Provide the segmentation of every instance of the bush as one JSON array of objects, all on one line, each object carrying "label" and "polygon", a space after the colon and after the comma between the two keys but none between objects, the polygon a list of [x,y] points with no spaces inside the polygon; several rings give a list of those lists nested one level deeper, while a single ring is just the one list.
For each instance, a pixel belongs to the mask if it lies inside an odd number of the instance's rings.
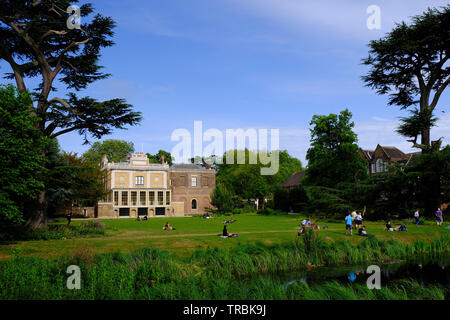
[{"label": "bush", "polygon": [[28,230],[20,236],[20,240],[46,240],[63,239],[67,239],[88,236],[100,236],[105,234],[105,228],[103,224],[99,221],[86,221],[79,226],[63,225],[51,225],[46,228]]}]

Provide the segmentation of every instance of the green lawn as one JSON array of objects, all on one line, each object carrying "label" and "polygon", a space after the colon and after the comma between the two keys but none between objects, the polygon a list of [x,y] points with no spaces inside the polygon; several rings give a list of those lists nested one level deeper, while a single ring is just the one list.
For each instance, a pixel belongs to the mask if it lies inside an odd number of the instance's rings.
[{"label": "green lawn", "polygon": [[[239,237],[224,239],[216,236],[222,232],[223,225],[222,221],[231,217],[215,217],[211,219],[204,219],[197,217],[175,218],[152,218],[146,221],[137,221],[133,219],[101,219],[102,223],[107,227],[105,236],[98,237],[57,240],[22,241],[10,244],[0,244],[0,260],[11,259],[14,255],[42,257],[50,259],[65,255],[71,255],[88,250],[93,253],[99,253],[115,251],[128,252],[148,247],[168,250],[182,256],[189,256],[195,249],[204,249],[210,247],[229,247],[247,243],[262,242],[270,244],[291,241],[297,238],[297,227],[303,218],[295,215],[265,216],[247,215],[235,215],[236,222],[228,226],[228,232],[233,233],[238,233]],[[383,240],[395,239],[410,243],[417,239],[431,240],[439,238],[443,234],[448,232],[447,224],[439,228],[433,221],[426,221],[425,224],[417,227],[410,222],[406,223],[408,227],[408,232],[390,232],[384,231],[384,222],[365,222],[367,232]],[[347,239],[355,243],[365,238],[355,235],[351,237],[344,235],[345,227],[344,220],[342,223],[330,222],[319,222],[319,226],[327,225],[329,229],[319,231],[320,236],[329,241]],[[177,230],[169,231],[161,230],[166,220]],[[75,219],[72,224],[77,225],[83,222]],[[64,221],[52,223],[64,224]],[[392,225],[399,225],[394,221]]]}]

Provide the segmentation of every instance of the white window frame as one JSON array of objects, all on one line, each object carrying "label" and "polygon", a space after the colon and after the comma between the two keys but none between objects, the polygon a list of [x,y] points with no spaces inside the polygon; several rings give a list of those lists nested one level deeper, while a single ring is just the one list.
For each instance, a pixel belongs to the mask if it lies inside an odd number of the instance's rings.
[{"label": "white window frame", "polygon": [[144,185],[144,176],[136,176],[136,185]]}]

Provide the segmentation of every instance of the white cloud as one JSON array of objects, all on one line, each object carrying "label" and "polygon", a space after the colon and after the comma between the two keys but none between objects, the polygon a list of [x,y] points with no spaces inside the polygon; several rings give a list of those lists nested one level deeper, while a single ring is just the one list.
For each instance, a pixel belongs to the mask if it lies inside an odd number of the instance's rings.
[{"label": "white cloud", "polygon": [[[419,151],[419,149],[412,148],[412,144],[406,140],[406,138],[396,133],[395,131],[399,124],[398,120],[373,117],[372,121],[360,122],[355,124],[354,131],[358,134],[359,146],[365,149],[374,150],[377,144],[388,146],[394,146],[406,153]],[[305,159],[307,150],[310,146],[310,133],[309,128],[280,128],[280,149],[287,149],[290,154],[300,159],[302,163],[307,164]],[[443,136],[443,146],[450,144],[450,114],[445,114],[440,117],[436,127],[432,128],[431,133],[432,141]]]},{"label": "white cloud", "polygon": [[[316,29],[327,32],[326,36],[328,37],[332,34],[339,34],[348,37],[366,37],[377,38],[384,33],[388,31],[393,27],[395,22],[408,21],[411,16],[419,14],[425,10],[430,5],[429,1],[423,0],[396,1],[380,0],[373,3],[370,1],[356,1],[343,0],[339,1],[333,0],[307,1],[291,0],[228,0],[229,2],[254,15],[270,20],[297,31],[299,30],[312,31]],[[381,11],[381,30],[368,30],[366,24],[367,19],[369,16],[366,12],[367,7],[374,4],[380,7]],[[446,5],[448,1],[442,0],[435,0],[432,6],[437,7]]]}]

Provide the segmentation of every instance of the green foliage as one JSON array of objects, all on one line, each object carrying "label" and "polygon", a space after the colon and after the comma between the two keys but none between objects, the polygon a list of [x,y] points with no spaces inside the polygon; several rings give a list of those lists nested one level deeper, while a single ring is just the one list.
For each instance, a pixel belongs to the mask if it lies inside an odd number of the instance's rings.
[{"label": "green foliage", "polygon": [[335,187],[338,183],[363,181],[367,178],[366,165],[364,161],[359,155],[357,143],[357,136],[352,130],[354,123],[350,121],[352,114],[346,109],[338,115],[332,114],[325,116],[314,115],[310,125],[314,125],[311,130],[311,147],[308,149],[306,157],[309,162],[305,178],[303,182],[306,185],[327,187],[331,188]]},{"label": "green foliage", "polygon": [[[278,158],[279,168],[278,172],[273,175],[262,175],[260,169],[268,166],[261,163],[260,154],[246,149],[244,150],[229,150],[224,155],[221,164],[217,164],[218,169],[217,178],[217,182],[223,184],[235,194],[242,201],[237,201],[237,205],[240,206],[239,203],[245,203],[244,200],[259,199],[260,203],[264,203],[263,199],[268,197],[278,191],[282,183],[291,175],[295,172],[302,170],[302,164],[299,160],[289,155],[286,150],[280,151],[274,151],[270,154]],[[234,164],[228,164],[226,159],[230,157],[234,159]],[[238,163],[239,154],[241,154],[244,163]],[[249,162],[254,159],[254,164]]]},{"label": "green foliage", "polygon": [[[150,249],[144,249],[129,254],[109,253],[93,256],[87,248],[80,248],[71,256],[52,261],[38,258],[23,258],[18,251],[14,259],[0,262],[0,299],[80,299],[149,299],[153,300],[182,299],[296,299],[370,299],[448,299],[448,290],[438,286],[423,286],[413,280],[402,280],[394,281],[380,290],[370,290],[364,285],[346,285],[336,282],[328,282],[311,286],[298,281],[287,285],[274,274],[303,270],[309,265],[336,265],[344,263],[360,263],[392,259],[400,259],[417,254],[444,252],[448,251],[448,239],[442,239],[427,243],[416,242],[410,245],[393,241],[385,242],[370,238],[355,246],[346,241],[327,244],[314,237],[313,231],[309,239],[302,242],[271,246],[262,244],[251,245],[245,244],[228,250],[216,248],[195,251],[189,259],[182,259],[165,251]],[[67,277],[66,268],[73,264],[80,266],[82,277],[82,290],[68,290],[66,286]]]},{"label": "green foliage", "polygon": [[94,142],[90,149],[83,154],[83,157],[87,160],[92,163],[99,164],[102,160],[103,155],[106,154],[108,158],[108,161],[115,162],[119,162],[134,152],[134,146],[133,142],[121,140],[108,139],[101,142],[100,141]]},{"label": "green foliage", "polygon": [[371,67],[370,71],[362,78],[366,85],[375,90],[377,94],[389,96],[389,105],[396,105],[403,109],[419,104],[419,111],[408,119],[404,119],[399,131],[403,134],[412,137],[414,144],[419,131],[422,136],[421,148],[428,147],[430,143],[430,128],[433,124],[430,120],[433,111],[437,105],[439,99],[449,83],[450,67],[447,62],[450,43],[448,32],[450,28],[450,5],[438,9],[429,7],[422,15],[414,16],[410,25],[403,22],[396,25],[393,30],[384,37],[378,40],[372,40],[369,45],[369,56],[361,62]]},{"label": "green foliage", "polygon": [[368,203],[377,210],[403,217],[411,217],[416,208],[424,208],[423,214],[430,217],[434,217],[435,210],[443,204],[450,201],[450,146],[447,146],[441,150],[425,154],[418,154],[414,156],[406,167],[395,167],[391,174],[372,178],[375,187],[372,198]]},{"label": "green foliage", "polygon": [[162,156],[164,156],[164,161],[170,166],[174,165],[173,164],[174,159],[171,154],[172,153],[163,150],[159,150],[157,154],[153,155],[152,155],[149,153],[146,154],[148,158],[150,163],[161,163]]},{"label": "green foliage", "polygon": [[44,189],[44,177],[45,173],[43,153],[47,145],[48,141],[34,125],[36,118],[30,116],[30,107],[32,103],[30,96],[27,93],[19,94],[11,84],[5,87],[0,87],[0,173],[0,225],[4,228],[6,223],[18,223],[23,221],[23,213],[28,202],[36,198],[40,192]]},{"label": "green foliage", "polygon": [[421,111],[416,108],[409,111],[411,115],[410,117],[404,117],[400,119],[401,124],[396,131],[400,134],[408,138],[412,138],[411,142],[415,144],[418,136],[425,130],[429,129],[435,125],[438,119],[432,115],[432,113],[429,109],[425,109]]},{"label": "green foliage", "polygon": [[67,16],[66,8],[79,2],[78,1],[58,0],[35,2],[28,1],[22,2],[13,1],[4,3],[0,9],[0,30],[2,37],[2,50],[0,50],[0,58],[8,63],[13,71],[7,74],[7,78],[15,80],[19,91],[23,93],[26,89],[25,78],[42,78],[34,93],[36,100],[36,113],[43,116],[39,124],[44,134],[52,138],[73,131],[78,131],[87,140],[87,133],[97,138],[111,132],[112,128],[121,128],[125,125],[134,125],[142,119],[140,113],[131,111],[131,106],[122,99],[113,99],[101,102],[89,97],[78,98],[75,93],[69,93],[67,100],[60,97],[48,99],[55,86],[54,81],[58,81],[69,90],[79,91],[86,88],[92,83],[111,76],[101,72],[102,68],[99,64],[102,49],[114,45],[113,40],[115,21],[110,17],[105,17],[98,13],[93,16],[94,10],[93,5],[88,3],[80,5],[82,25],[80,29],[68,29],[66,25]]},{"label": "green foliage", "polygon": [[52,143],[52,148],[48,149],[46,154],[49,161],[47,165],[48,173],[45,180],[46,190],[47,211],[50,216],[57,213],[58,209],[64,205],[70,207],[74,204],[81,206],[94,206],[106,193],[103,182],[104,174],[100,167],[100,164],[91,162],[81,157],[76,154],[61,152],[56,140]]},{"label": "green foliage", "polygon": [[233,193],[230,189],[228,189],[224,184],[218,183],[212,193],[211,198],[211,204],[217,208],[217,212],[219,213],[223,213],[232,212],[234,207],[234,203],[233,199],[235,195]]}]

